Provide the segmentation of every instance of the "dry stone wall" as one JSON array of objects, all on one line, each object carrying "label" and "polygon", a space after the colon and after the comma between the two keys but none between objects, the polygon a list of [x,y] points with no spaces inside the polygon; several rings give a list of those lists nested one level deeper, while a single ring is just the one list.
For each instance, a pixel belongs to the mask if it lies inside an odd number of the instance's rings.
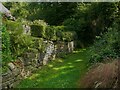
[{"label": "dry stone wall", "polygon": [[19,57],[18,60],[17,60],[13,62],[8,63],[8,65],[7,65],[9,68],[7,72],[3,74],[2,75],[2,88],[10,88],[14,87],[18,84],[20,80],[26,78],[28,76],[29,76],[35,71],[39,68],[40,68],[44,65],[45,65],[51,60],[55,60],[56,57],[64,57],[62,56],[69,53],[73,53],[72,52],[74,49],[74,43],[73,41],[69,42],[65,42],[59,41],[55,42],[49,41],[44,41],[44,43],[46,43],[45,51],[43,52],[34,53],[32,52],[27,52],[22,56],[24,57]]}]

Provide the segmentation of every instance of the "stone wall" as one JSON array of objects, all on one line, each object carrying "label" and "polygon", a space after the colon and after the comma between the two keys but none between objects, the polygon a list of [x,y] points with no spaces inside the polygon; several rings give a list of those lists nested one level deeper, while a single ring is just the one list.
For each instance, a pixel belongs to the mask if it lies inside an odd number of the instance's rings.
[{"label": "stone wall", "polygon": [[13,62],[8,63],[8,68],[9,68],[7,72],[3,74],[2,75],[2,88],[11,88],[15,86],[17,85],[15,84],[18,84],[20,80],[26,78],[28,76],[29,76],[35,71],[40,68],[44,65],[46,65],[49,61],[54,60],[56,59],[54,58],[60,57],[64,57],[62,56],[69,53],[73,53],[72,52],[74,49],[74,43],[73,41],[69,42],[61,42],[63,41],[56,42],[48,41],[44,41],[44,43],[46,43],[45,51],[43,52],[42,50],[40,53],[40,51],[36,53],[32,52],[27,52],[22,56],[24,57],[19,57],[18,60],[17,60]]}]

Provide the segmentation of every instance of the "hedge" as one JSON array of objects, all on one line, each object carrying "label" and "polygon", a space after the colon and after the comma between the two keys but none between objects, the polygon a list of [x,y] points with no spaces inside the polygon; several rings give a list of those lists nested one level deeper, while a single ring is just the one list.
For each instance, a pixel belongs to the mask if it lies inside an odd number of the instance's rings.
[{"label": "hedge", "polygon": [[75,35],[76,35],[74,31],[68,31],[64,30],[67,28],[64,26],[51,26],[41,25],[40,23],[38,24],[32,24],[31,27],[31,35],[35,37],[38,37],[53,41],[71,41],[75,39]]}]

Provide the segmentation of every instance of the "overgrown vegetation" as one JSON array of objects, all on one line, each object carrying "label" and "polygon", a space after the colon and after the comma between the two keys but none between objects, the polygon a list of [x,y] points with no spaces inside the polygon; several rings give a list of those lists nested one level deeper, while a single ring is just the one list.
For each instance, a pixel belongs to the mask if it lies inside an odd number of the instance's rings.
[{"label": "overgrown vegetation", "polygon": [[[12,15],[16,17],[16,21],[7,20],[3,20],[4,24],[2,28],[2,58],[4,65],[12,60],[19,58],[17,57],[22,57],[27,52],[31,52],[35,53],[40,52],[44,52],[45,50],[45,45],[43,41],[45,40],[49,40],[54,42],[61,41],[66,42],[71,41],[75,41],[75,49],[84,48],[88,48],[90,49],[86,52],[90,54],[89,55],[80,53],[79,54],[72,54],[67,58],[61,64],[62,65],[67,63],[67,61],[71,63],[76,62],[75,57],[76,55],[77,59],[83,57],[83,59],[86,58],[84,62],[89,61],[89,65],[93,65],[99,62],[103,63],[105,61],[109,59],[114,60],[117,58],[120,58],[120,6],[120,2],[103,2],[105,3],[100,2],[90,3],[92,2],[68,3],[59,2],[53,3],[54,2],[48,3],[32,3],[34,2],[26,3],[20,3],[16,2],[12,3],[8,2],[10,3],[4,3],[5,6],[10,9]],[[27,79],[23,81],[23,85],[22,83],[20,87],[44,87],[48,86],[48,87],[77,87],[75,84],[77,79],[74,79],[73,76],[74,75],[77,77],[77,70],[82,70],[79,68],[87,67],[86,63],[81,63],[83,64],[76,63],[74,68],[76,71],[74,72],[70,72],[74,74],[70,74],[70,73],[65,74],[65,78],[62,79],[62,78],[64,75],[57,78],[57,76],[52,78],[53,79],[46,78],[40,74],[41,75],[38,75],[39,80],[35,80],[35,81]],[[23,34],[24,31],[23,26],[24,24],[30,26],[31,28],[31,35],[29,35]],[[44,73],[48,75],[49,75],[51,72],[50,77],[57,71],[52,70],[49,72],[46,72],[49,67],[50,66],[46,66],[44,70],[43,68],[39,73]],[[65,58],[65,52],[61,52],[60,56]],[[59,83],[59,85],[55,85],[54,81]],[[58,78],[63,80],[59,82]],[[51,82],[51,86],[47,85]],[[68,74],[72,75],[69,78]],[[66,80],[68,80],[68,83],[65,81]],[[36,83],[34,84],[31,85],[31,83]],[[75,82],[73,83],[73,85],[71,81]],[[71,69],[69,68],[68,72]],[[98,70],[95,72],[98,73]],[[62,82],[64,85],[62,86]],[[107,67],[102,67],[105,68]],[[83,72],[85,71],[80,71]],[[81,75],[83,74],[78,74]],[[37,84],[40,83],[42,84]]]},{"label": "overgrown vegetation", "polygon": [[11,43],[10,42],[10,38],[9,34],[6,30],[6,27],[4,25],[2,28],[2,59],[4,62],[2,63],[4,63],[8,62],[12,60],[10,47]]},{"label": "overgrown vegetation", "polygon": [[[7,38],[11,39],[9,41],[5,41],[7,42],[5,46],[8,45],[9,45],[9,47],[7,46],[9,50],[10,52],[11,50],[11,54],[13,59],[18,59],[16,58],[21,57],[25,54],[24,53],[31,51],[32,52],[38,52],[40,51],[44,52],[45,51],[45,47],[47,45],[42,41],[46,40],[57,41],[55,42],[60,41],[71,41],[75,39],[75,32],[65,31],[65,27],[63,26],[48,26],[44,21],[40,20],[35,20],[34,22],[30,22],[31,30],[31,35],[29,35],[23,34],[24,30],[22,25],[23,24],[18,21],[12,21],[8,20],[4,23],[6,24],[7,31],[5,30],[6,33],[8,33],[3,35],[8,35]],[[3,46],[4,44],[6,42],[3,42]],[[6,62],[4,59],[3,62]],[[5,37],[7,36],[3,36]],[[8,61],[10,61],[9,59]],[[4,50],[4,47],[3,48]],[[6,54],[5,55],[6,57]]]},{"label": "overgrown vegetation", "polygon": [[94,63],[101,62],[107,59],[108,58],[118,58],[120,54],[119,50],[120,51],[119,33],[119,29],[117,25],[118,24],[114,24],[114,26],[108,29],[109,30],[100,37],[99,35],[97,38],[98,39],[96,43],[91,47],[89,48],[91,49],[90,54],[91,54],[90,63]]},{"label": "overgrown vegetation", "polygon": [[35,37],[43,38],[47,40],[58,41],[71,41],[75,39],[75,32],[73,31],[66,31],[66,27],[64,26],[51,26],[47,25],[44,21],[39,20],[35,20],[30,26],[31,26],[31,35]]},{"label": "overgrown vegetation", "polygon": [[120,80],[118,78],[118,72],[117,68],[119,63],[117,62],[119,61],[114,59],[114,62],[113,60],[109,60],[111,61],[107,63],[102,64],[104,63],[100,63],[93,67],[87,72],[85,76],[83,76],[83,77],[80,81],[80,87],[87,88],[115,88],[119,87],[118,82],[116,81]]},{"label": "overgrown vegetation", "polygon": [[[83,49],[78,50],[80,51],[76,51],[72,54],[68,55],[64,59],[60,58],[54,61],[51,61],[47,66],[43,66],[42,69],[41,69],[37,71],[31,76],[22,81],[21,82],[20,84],[15,87],[18,88],[74,88],[79,87],[78,80],[79,82],[78,78],[82,78],[82,77],[85,73],[86,72],[89,65],[88,60],[89,54],[86,52],[89,50]],[[87,55],[88,57],[85,56]]]}]

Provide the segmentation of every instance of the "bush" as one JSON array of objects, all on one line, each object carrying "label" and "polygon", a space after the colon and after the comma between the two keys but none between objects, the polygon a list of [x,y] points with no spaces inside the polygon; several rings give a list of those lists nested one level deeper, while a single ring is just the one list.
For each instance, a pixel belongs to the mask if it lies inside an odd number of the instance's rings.
[{"label": "bush", "polygon": [[22,35],[17,35],[13,33],[10,35],[11,45],[11,49],[13,57],[21,56],[25,51],[26,53],[26,50],[30,49],[33,45],[32,37],[30,36],[23,35],[21,34]]},{"label": "bush", "polygon": [[44,21],[40,20],[36,20],[30,25],[31,29],[31,35],[35,37],[39,37],[44,38],[45,36],[45,30],[47,25]]},{"label": "bush", "polygon": [[43,27],[45,26],[39,25],[31,25],[31,35],[35,37],[42,37],[40,38],[45,37],[44,34],[45,36],[45,31]]},{"label": "bush", "polygon": [[75,32],[71,31],[67,31],[63,33],[63,41],[71,41],[75,39]]},{"label": "bush", "polygon": [[112,46],[114,50],[115,53],[118,54],[119,58],[120,56],[120,41],[118,41],[112,44],[114,46]]},{"label": "bush", "polygon": [[49,40],[58,41],[62,41],[63,39],[64,26],[48,26],[46,29],[45,34],[45,38]]},{"label": "bush", "polygon": [[6,23],[6,27],[8,31],[13,33],[14,32],[18,32],[16,33],[22,34],[23,32],[23,27],[21,22],[19,22],[7,20]]},{"label": "bush", "polygon": [[120,51],[119,53],[120,49],[120,42],[118,37],[119,37],[118,29],[116,28],[116,24],[113,28],[109,28],[108,31],[109,32],[107,32],[100,38],[99,39],[91,48],[90,46],[90,52],[89,53],[91,54],[90,63],[103,62],[101,61],[105,60],[105,58],[118,58],[120,55]]},{"label": "bush", "polygon": [[57,40],[56,31],[54,26],[48,26],[45,31],[46,32],[45,37],[45,38],[49,40],[56,41]]},{"label": "bush", "polygon": [[48,26],[46,30],[46,38],[50,40],[51,40],[55,41],[53,40],[58,41],[69,41],[74,40],[75,34],[75,32],[73,31],[66,31],[66,30],[65,26]]},{"label": "bush", "polygon": [[32,48],[34,48],[38,50],[40,52],[44,52],[45,50],[46,45],[43,40],[42,38],[38,38],[34,37],[33,40],[34,45],[33,46]]},{"label": "bush", "polygon": [[22,57],[24,53],[29,52],[34,52],[32,53],[40,51],[38,52],[44,52],[45,50],[45,43],[44,43],[42,38],[38,38],[30,36],[27,35],[27,36],[23,34],[19,35],[14,34],[16,33],[11,33],[10,37],[11,43],[11,48],[12,54],[14,58],[21,57]]},{"label": "bush", "polygon": [[74,40],[75,34],[75,32],[73,31],[66,31],[66,28],[63,26],[45,26],[45,27],[38,23],[37,25],[35,24],[36,25],[31,25],[31,35],[35,37],[45,38],[45,39],[53,41],[69,41]]},{"label": "bush", "polygon": [[11,43],[10,45],[10,37],[8,32],[7,31],[5,26],[2,26],[1,31],[2,29],[2,56],[3,66],[5,62],[6,63],[12,60],[10,48]]}]

